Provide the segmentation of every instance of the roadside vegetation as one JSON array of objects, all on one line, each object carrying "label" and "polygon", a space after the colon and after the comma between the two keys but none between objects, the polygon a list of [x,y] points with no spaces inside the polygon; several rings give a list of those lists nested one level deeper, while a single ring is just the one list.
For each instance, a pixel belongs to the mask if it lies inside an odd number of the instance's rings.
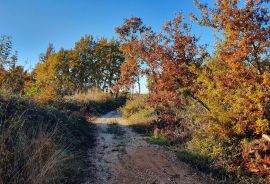
[{"label": "roadside vegetation", "polygon": [[59,110],[52,106],[44,105],[35,103],[30,98],[16,96],[5,94],[1,90],[0,103],[1,116],[0,123],[0,179],[0,183],[75,183],[80,182],[80,179],[86,166],[84,160],[87,156],[86,151],[91,144],[94,144],[92,135],[92,131],[89,125],[81,115],[69,111]]},{"label": "roadside vegetation", "polygon": [[146,134],[150,134],[152,131],[152,123],[156,118],[155,114],[154,113],[154,109],[147,104],[148,95],[142,95],[136,94],[138,95],[131,95],[124,106],[120,108],[119,109],[119,110],[124,118],[126,118],[128,125],[132,127],[137,133]]},{"label": "roadside vegetation", "polygon": [[[121,94],[114,95],[109,92],[114,82],[120,76],[120,70],[113,70],[113,66],[117,69],[123,60],[117,44],[114,40],[108,41],[104,39],[99,40],[94,43],[93,38],[89,36],[84,37],[76,44],[75,48],[69,51],[63,49],[58,52],[54,51],[53,45],[49,46],[45,54],[41,54],[39,62],[32,71],[25,71],[23,66],[17,66],[17,53],[12,50],[12,45],[11,38],[7,36],[1,36],[0,43],[0,155],[0,183],[28,184],[61,183],[83,183],[89,167],[88,158],[88,149],[95,146],[95,133],[92,125],[87,121],[86,117],[97,115],[113,110],[117,108],[125,103],[125,97]],[[99,71],[98,75],[94,68],[89,69],[91,62],[97,63]],[[95,55],[95,59],[83,57],[82,54],[90,56]],[[108,58],[113,59],[108,64]],[[111,52],[107,50],[110,48]]]},{"label": "roadside vegetation", "polygon": [[[0,101],[0,162],[0,183],[82,183],[89,165],[86,161],[88,156],[87,150],[95,145],[95,134],[93,128],[85,118],[85,113],[92,115],[97,115],[100,113],[104,113],[117,108],[120,103],[117,99],[114,102],[112,97],[108,99],[92,99],[81,104],[69,101],[61,102],[56,102],[49,105],[36,102],[29,98],[16,95],[11,95],[1,90]],[[105,95],[101,91],[98,95]],[[123,103],[123,99],[120,99],[121,103]]]},{"label": "roadside vegetation", "polygon": [[[218,0],[212,5],[201,4],[198,0],[194,0],[200,14],[190,14],[193,23],[213,31],[213,35],[216,39],[211,53],[208,46],[199,41],[199,35],[193,34],[192,26],[187,23],[184,13],[179,13],[171,21],[167,21],[160,32],[155,31],[138,17],[131,17],[115,30],[120,39],[95,38],[89,35],[84,36],[70,49],[55,50],[52,44],[41,54],[37,63],[29,72],[17,62],[18,53],[13,50],[12,42],[9,36],[0,35],[0,183],[80,183],[86,167],[85,158],[87,149],[94,145],[95,139],[91,125],[86,122],[85,115],[89,116],[101,114],[118,108],[131,126],[139,133],[147,135],[150,142],[171,147],[176,151],[179,159],[212,176],[222,183],[270,183],[270,90],[270,27],[269,0],[247,0],[243,3],[238,0]],[[140,94],[140,76],[146,76],[149,93],[145,95],[128,93],[137,85]],[[116,135],[122,131],[112,123],[110,131],[115,131]]]},{"label": "roadside vegetation", "polygon": [[[131,126],[141,125],[141,122],[146,121],[145,125],[153,127],[149,140],[161,144],[167,144],[167,140],[179,149],[179,158],[189,163],[198,169],[207,171],[213,176],[227,183],[263,183],[270,179],[269,148],[270,123],[269,106],[270,102],[269,89],[270,70],[269,66],[270,26],[268,5],[270,1],[264,0],[246,0],[243,4],[237,0],[218,0],[212,5],[201,4],[198,0],[194,0],[196,5],[201,13],[198,15],[190,14],[191,19],[200,26],[212,29],[216,39],[212,53],[208,53],[208,47],[199,40],[198,35],[193,35],[192,26],[186,23],[183,13],[178,14],[173,20],[166,22],[161,32],[155,32],[149,25],[144,25],[142,19],[138,17],[132,17],[124,21],[123,25],[115,28],[120,38],[121,48],[125,56],[126,61],[122,65],[121,79],[116,83],[118,88],[124,90],[130,89],[134,84],[138,83],[138,78],[143,75],[147,77],[149,93],[145,100],[132,99],[122,110],[123,114],[128,117]],[[155,119],[150,121],[148,116],[149,108],[156,115]],[[125,115],[130,113],[135,111],[135,115]]]},{"label": "roadside vegetation", "polygon": [[91,114],[94,115],[98,115],[102,114],[115,110],[125,104],[126,100],[126,96],[125,94],[121,94],[117,96],[114,95],[109,93],[104,92],[101,90],[97,88],[92,88],[85,92],[75,93],[74,95],[70,96],[64,96],[64,102],[67,106],[68,104],[72,107],[80,111],[80,112],[84,112],[91,116]]}]

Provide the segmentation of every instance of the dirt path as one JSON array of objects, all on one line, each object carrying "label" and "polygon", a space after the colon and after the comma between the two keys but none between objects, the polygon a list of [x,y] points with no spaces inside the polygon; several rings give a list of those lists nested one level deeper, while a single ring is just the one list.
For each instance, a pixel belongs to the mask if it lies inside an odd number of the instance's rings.
[{"label": "dirt path", "polygon": [[145,138],[133,132],[130,127],[126,126],[125,121],[117,112],[111,112],[94,120],[97,128],[97,145],[94,149],[89,151],[89,156],[91,163],[93,163],[92,167],[90,168],[92,177],[87,178],[86,184],[141,184],[200,184],[209,183],[209,181],[196,171],[195,171],[185,164],[177,160],[174,153],[161,146],[151,144],[144,140]]}]

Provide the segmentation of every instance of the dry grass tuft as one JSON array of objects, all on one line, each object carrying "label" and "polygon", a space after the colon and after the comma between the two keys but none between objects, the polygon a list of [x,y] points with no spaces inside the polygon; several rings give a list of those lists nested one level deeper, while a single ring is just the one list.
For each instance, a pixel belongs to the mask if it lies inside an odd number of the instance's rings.
[{"label": "dry grass tuft", "polygon": [[82,103],[87,103],[91,101],[94,102],[105,103],[103,102],[109,101],[113,99],[112,95],[111,95],[108,93],[106,93],[101,90],[97,88],[91,88],[93,89],[89,89],[87,92],[77,93],[72,96],[66,96],[65,99],[68,100],[77,102]]}]

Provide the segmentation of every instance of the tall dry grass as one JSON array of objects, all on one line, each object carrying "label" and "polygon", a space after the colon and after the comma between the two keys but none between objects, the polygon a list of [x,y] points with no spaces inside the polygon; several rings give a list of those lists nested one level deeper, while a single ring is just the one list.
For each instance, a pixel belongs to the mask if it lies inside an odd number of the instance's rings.
[{"label": "tall dry grass", "polygon": [[70,96],[66,96],[65,98],[66,100],[75,101],[81,103],[95,102],[102,103],[109,101],[110,101],[114,98],[113,97],[111,94],[104,92],[98,88],[92,88],[85,92],[75,93],[74,95]]},{"label": "tall dry grass", "polygon": [[126,100],[126,96],[123,94],[121,94],[117,97],[112,94],[104,92],[101,90],[97,88],[93,88],[86,91],[88,92],[77,93],[71,96],[65,96],[64,98],[65,102],[73,105],[76,104],[79,109],[79,111],[84,112],[95,114],[100,114],[117,109],[119,107],[125,104]]},{"label": "tall dry grass", "polygon": [[58,183],[76,183],[80,182],[80,176],[84,167],[83,162],[84,156],[83,147],[87,144],[91,145],[89,126],[83,122],[77,117],[70,113],[60,111],[51,106],[46,106],[35,104],[27,99],[0,96],[0,183],[29,184]]},{"label": "tall dry grass", "polygon": [[5,120],[1,123],[0,140],[0,183],[45,183],[56,182],[56,178],[60,175],[61,169],[61,165],[64,164],[63,160],[70,159],[69,155],[65,154],[65,147],[59,147],[55,142],[55,135],[57,132],[57,126],[52,130],[46,133],[41,125],[37,128],[30,131],[25,129],[25,124],[27,120],[22,117],[25,115],[21,114]]}]

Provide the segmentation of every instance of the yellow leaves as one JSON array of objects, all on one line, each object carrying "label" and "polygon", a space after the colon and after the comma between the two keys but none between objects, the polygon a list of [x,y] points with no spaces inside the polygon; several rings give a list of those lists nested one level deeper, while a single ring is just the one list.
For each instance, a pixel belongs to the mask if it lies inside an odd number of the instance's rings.
[{"label": "yellow leaves", "polygon": [[[270,74],[267,68],[262,67],[263,63],[260,63],[263,57],[262,55],[265,51],[265,40],[264,35],[270,35],[261,26],[265,24],[261,19],[251,20],[252,15],[256,17],[259,12],[254,11],[250,12],[250,7],[245,7],[241,9],[237,8],[238,1],[220,0],[216,5],[216,9],[219,14],[213,12],[212,17],[208,17],[211,22],[219,23],[220,28],[223,32],[223,40],[218,43],[216,53],[210,60],[206,68],[199,74],[198,81],[203,86],[198,94],[206,101],[209,102],[210,109],[212,110],[212,117],[219,120],[223,128],[229,130],[226,132],[232,132],[243,135],[250,134],[257,134],[268,130],[268,124],[266,114],[267,109],[265,105],[270,103],[269,97],[270,79]],[[232,126],[226,126],[227,122],[231,122]],[[255,8],[260,9],[259,4]],[[210,70],[210,72],[205,71]]]},{"label": "yellow leaves", "polygon": [[260,135],[267,132],[268,130],[269,132],[269,121],[266,119],[258,119],[255,123],[255,133],[259,135]]},{"label": "yellow leaves", "polygon": [[[269,92],[268,86],[270,77],[269,73],[265,72],[263,78],[263,82],[264,86],[261,85],[257,79],[257,73],[253,72],[254,78],[247,79],[245,75],[231,78],[232,71],[229,70],[227,65],[223,65],[223,62],[211,61],[206,69],[202,70],[197,80],[204,87],[199,91],[197,93],[202,100],[207,103],[211,111],[211,117],[217,120],[217,121],[222,127],[220,131],[224,131],[228,134],[239,135],[245,136],[247,133],[255,135],[269,130],[268,123],[265,118],[266,108],[264,104],[269,104]],[[252,71],[247,70],[247,74]]]},{"label": "yellow leaves", "polygon": [[267,71],[263,73],[263,85],[268,86],[270,86],[270,72]]},{"label": "yellow leaves", "polygon": [[242,125],[239,123],[235,124],[235,126],[233,128],[234,134],[237,135],[244,135],[245,133],[245,128],[243,128],[243,123]]},{"label": "yellow leaves", "polygon": [[41,90],[43,91],[39,94],[35,94],[33,97],[34,100],[40,102],[45,103],[55,100],[57,96],[57,92],[56,94],[57,90],[56,87],[52,84],[53,85],[45,86],[47,87]]}]

